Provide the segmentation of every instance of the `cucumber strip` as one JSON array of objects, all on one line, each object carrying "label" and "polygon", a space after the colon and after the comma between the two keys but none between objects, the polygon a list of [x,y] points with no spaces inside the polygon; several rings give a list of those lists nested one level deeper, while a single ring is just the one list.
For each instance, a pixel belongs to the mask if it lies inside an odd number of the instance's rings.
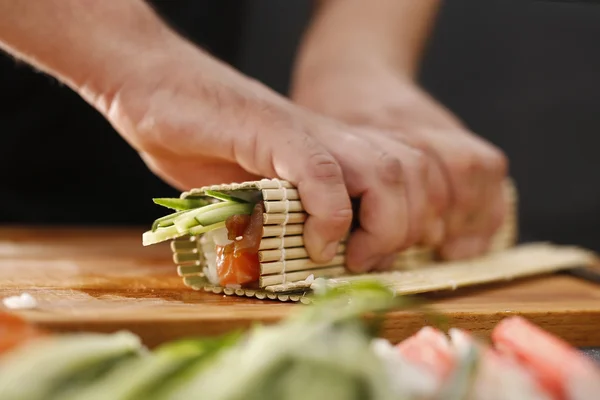
[{"label": "cucumber strip", "polygon": [[200,225],[199,222],[195,219],[194,215],[186,215],[179,218],[174,221],[174,225],[178,232],[183,233],[187,232],[190,229],[199,225]]},{"label": "cucumber strip", "polygon": [[[204,202],[204,205],[200,207],[187,210],[180,210],[176,212],[160,218],[154,221],[152,228],[153,232],[160,227],[165,227],[174,225],[177,219],[184,215],[188,214],[191,218],[188,222],[191,224],[187,227],[195,226],[197,224],[192,220],[195,213],[207,211],[216,208],[222,207],[225,203],[222,202],[218,203],[208,204],[208,202]],[[193,201],[199,201],[202,199],[190,199]]]},{"label": "cucumber strip", "polygon": [[82,372],[103,363],[120,358],[126,355],[140,354],[143,348],[139,338],[129,332],[119,332],[114,334],[71,334],[33,342],[3,357],[0,367],[0,399],[5,400],[48,400],[58,390],[64,390],[66,383]]},{"label": "cucumber strip", "polygon": [[206,190],[205,195],[218,199],[226,201],[242,203],[247,203],[248,201],[242,198],[233,196],[222,192],[214,191],[210,190]]},{"label": "cucumber strip", "polygon": [[185,376],[192,372],[196,372],[195,366],[202,361],[206,361],[231,343],[233,341],[227,337],[214,339],[184,340],[166,343],[151,353],[120,363],[107,374],[75,392],[63,395],[60,400],[143,400],[160,400],[169,398],[169,392],[181,385],[182,378],[186,381]]},{"label": "cucumber strip", "polygon": [[195,218],[200,224],[204,226],[208,226],[214,224],[218,222],[224,221],[231,216],[235,215],[244,214],[252,214],[253,208],[254,210],[254,205],[249,203],[224,203],[228,206],[217,209],[213,209],[206,212],[200,213],[195,216]]},{"label": "cucumber strip", "polygon": [[167,208],[179,211],[189,210],[205,206],[209,204],[208,200],[199,198],[184,199],[178,198],[154,198],[153,201],[155,204],[160,205]]},{"label": "cucumber strip", "polygon": [[159,228],[159,227],[163,227],[172,226],[176,218],[188,212],[188,210],[182,210],[157,219],[153,222],[152,229],[153,231]]},{"label": "cucumber strip", "polygon": [[[212,212],[238,203],[226,202],[221,202],[213,204],[201,208],[188,211],[178,217],[174,222],[174,224],[178,231],[182,233],[195,226],[196,226],[202,223],[195,218],[199,215],[206,213]],[[208,224],[202,224],[204,225],[210,225]]]},{"label": "cucumber strip", "polygon": [[142,236],[142,240],[143,246],[147,246],[158,243],[168,240],[174,239],[185,235],[185,232],[179,232],[175,226],[168,226],[170,227],[158,228],[153,231],[148,231],[144,232]]},{"label": "cucumber strip", "polygon": [[222,221],[217,223],[206,226],[199,225],[189,229],[188,232],[191,235],[198,235],[203,234],[209,231],[218,229],[223,228],[226,226],[225,221]]}]

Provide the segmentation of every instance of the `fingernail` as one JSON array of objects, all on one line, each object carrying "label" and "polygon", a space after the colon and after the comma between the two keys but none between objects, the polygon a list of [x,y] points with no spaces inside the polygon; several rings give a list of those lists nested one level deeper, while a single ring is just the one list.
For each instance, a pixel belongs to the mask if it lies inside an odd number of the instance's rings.
[{"label": "fingernail", "polygon": [[339,246],[339,242],[335,241],[328,243],[324,248],[322,254],[323,258],[330,260],[334,258],[337,252],[337,250]]}]

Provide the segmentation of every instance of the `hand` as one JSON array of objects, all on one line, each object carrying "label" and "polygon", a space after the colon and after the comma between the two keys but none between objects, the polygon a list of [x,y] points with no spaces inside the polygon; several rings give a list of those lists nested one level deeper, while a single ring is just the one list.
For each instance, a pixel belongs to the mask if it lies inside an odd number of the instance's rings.
[{"label": "hand", "polygon": [[[119,85],[100,91],[98,96],[86,95],[120,133],[140,154],[153,172],[180,189],[267,177],[289,180],[298,187],[305,208],[309,215],[305,228],[305,244],[310,255],[315,261],[327,261],[333,257],[339,241],[348,232],[352,217],[350,197],[362,197],[362,203],[359,218],[361,226],[348,241],[348,265],[354,271],[364,271],[376,267],[386,257],[415,243],[420,236],[427,201],[423,183],[428,167],[422,153],[391,136],[377,131],[364,132],[302,109],[206,55],[194,47],[177,40],[162,49],[160,58],[139,52],[136,61]],[[99,87],[93,83],[88,87]]]},{"label": "hand", "polygon": [[432,199],[428,212],[428,227],[422,244],[434,245],[441,242],[440,250],[441,256],[447,259],[466,258],[482,254],[489,247],[491,238],[503,221],[506,207],[503,184],[507,174],[507,161],[502,152],[471,132],[456,118],[411,81],[390,70],[373,66],[367,68],[345,67],[323,73],[298,73],[292,96],[297,103],[310,109],[357,126],[377,128],[389,132],[397,139],[420,149],[427,155],[432,165],[428,179],[428,190]]}]

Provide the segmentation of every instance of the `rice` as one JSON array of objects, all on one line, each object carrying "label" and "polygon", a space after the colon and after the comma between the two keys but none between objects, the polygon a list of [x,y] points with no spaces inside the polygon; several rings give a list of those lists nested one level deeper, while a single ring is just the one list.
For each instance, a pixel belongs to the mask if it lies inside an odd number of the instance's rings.
[{"label": "rice", "polygon": [[217,243],[225,243],[219,245],[227,245],[227,232],[226,228],[221,228],[216,230],[208,232],[201,236],[200,241],[202,251],[206,260],[206,264],[203,269],[204,274],[211,284],[215,285],[219,285],[219,281],[216,263],[216,247]]}]

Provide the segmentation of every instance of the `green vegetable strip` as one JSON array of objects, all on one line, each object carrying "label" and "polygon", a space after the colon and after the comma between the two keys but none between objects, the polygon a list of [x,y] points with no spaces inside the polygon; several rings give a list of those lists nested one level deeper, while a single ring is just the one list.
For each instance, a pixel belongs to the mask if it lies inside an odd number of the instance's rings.
[{"label": "green vegetable strip", "polygon": [[184,236],[188,234],[197,235],[205,233],[212,230],[224,227],[226,219],[234,215],[251,214],[255,205],[248,203],[242,203],[225,201],[190,210],[177,212],[165,217],[156,220],[151,230],[144,233],[142,239],[144,247],[150,245]]},{"label": "green vegetable strip", "polygon": [[189,229],[187,234],[194,235],[198,235],[203,234],[212,230],[221,229],[219,228],[224,228],[226,225],[225,221],[221,221],[221,222],[206,226],[199,225]]},{"label": "green vegetable strip", "polygon": [[160,227],[165,227],[172,226],[175,220],[178,216],[182,215],[187,212],[189,211],[185,210],[182,210],[184,211],[179,211],[160,218],[156,220],[155,221],[152,226],[152,230],[154,231]]},{"label": "green vegetable strip", "polygon": [[205,206],[209,204],[208,200],[195,198],[193,199],[169,198],[157,198],[153,199],[154,204],[160,205],[164,207],[179,211],[189,210]]},{"label": "green vegetable strip", "polygon": [[169,226],[171,227],[159,228],[154,231],[150,231],[144,232],[142,238],[143,246],[146,246],[177,238],[185,235],[187,233],[179,233],[175,226]]},{"label": "green vegetable strip", "polygon": [[247,203],[247,200],[243,199],[243,198],[231,196],[231,195],[220,192],[210,190],[206,190],[205,193],[208,196],[218,199],[226,201],[243,203]]},{"label": "green vegetable strip", "polygon": [[[198,215],[221,209],[238,203],[223,202],[213,204],[200,208],[188,211],[177,218],[174,222],[174,224],[179,232],[185,232],[189,229],[201,223],[196,218]],[[203,225],[209,225],[208,223]]]},{"label": "green vegetable strip", "polygon": [[[201,225],[206,226],[214,224],[218,222],[224,221],[231,216],[236,215],[247,214],[251,214],[253,210],[254,206],[248,203],[223,203],[227,205],[221,208],[208,210],[199,214],[195,215],[195,218]],[[203,208],[203,210],[207,210],[210,206]]]},{"label": "green vegetable strip", "polygon": [[2,400],[45,400],[51,398],[50,394],[59,388],[73,376],[102,363],[128,355],[140,354],[142,347],[140,340],[137,336],[127,332],[119,332],[111,335],[102,334],[68,335],[55,337],[51,340],[33,342],[2,358],[0,368],[0,391]]}]

